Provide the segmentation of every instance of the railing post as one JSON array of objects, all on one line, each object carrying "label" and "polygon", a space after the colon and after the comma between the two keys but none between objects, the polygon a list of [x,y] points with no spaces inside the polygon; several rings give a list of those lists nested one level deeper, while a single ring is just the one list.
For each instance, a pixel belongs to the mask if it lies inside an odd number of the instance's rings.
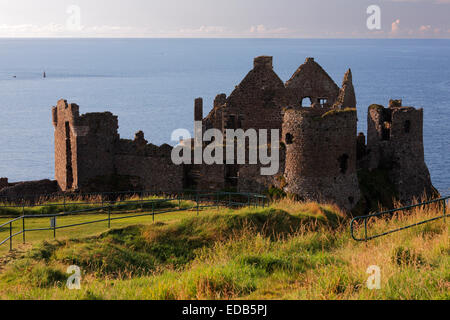
[{"label": "railing post", "polygon": [[197,215],[199,215],[199,199],[198,190],[197,192],[196,199],[197,207],[196,205],[197,209]]},{"label": "railing post", "polygon": [[446,199],[443,199],[443,211],[444,223],[446,223]]},{"label": "railing post", "polygon": [[109,230],[111,226],[111,208],[112,207],[108,206],[108,226]]},{"label": "railing post", "polygon": [[27,243],[26,242],[25,233],[25,218],[23,215],[22,220],[23,224],[22,222],[23,231],[23,244]]},{"label": "railing post", "polygon": [[12,222],[10,222],[10,251],[12,251]]},{"label": "railing post", "polygon": [[219,192],[217,192],[216,195],[216,202],[217,210],[221,209],[220,208]]},{"label": "railing post", "polygon": [[368,239],[367,226],[367,218],[366,216],[364,220],[365,236],[365,240],[367,243]]}]

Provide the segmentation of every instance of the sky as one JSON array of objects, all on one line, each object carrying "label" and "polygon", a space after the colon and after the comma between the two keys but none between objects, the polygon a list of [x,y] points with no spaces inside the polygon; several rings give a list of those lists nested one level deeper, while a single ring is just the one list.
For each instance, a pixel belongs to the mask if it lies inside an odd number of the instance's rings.
[{"label": "sky", "polygon": [[207,0],[0,0],[0,37],[139,37],[214,38],[450,38],[450,0]]}]

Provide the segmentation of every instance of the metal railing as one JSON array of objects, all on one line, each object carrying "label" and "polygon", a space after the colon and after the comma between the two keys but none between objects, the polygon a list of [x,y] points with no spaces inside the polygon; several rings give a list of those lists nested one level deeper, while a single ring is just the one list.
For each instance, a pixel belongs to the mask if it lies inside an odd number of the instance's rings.
[{"label": "metal railing", "polygon": [[[351,234],[352,238],[356,241],[367,241],[387,235],[417,226],[434,221],[441,219],[446,219],[447,214],[446,212],[447,202],[450,198],[450,196],[442,198],[407,206],[400,208],[389,210],[367,215],[363,216],[356,217],[351,220],[350,227]],[[379,217],[388,215],[392,216],[398,212],[403,211],[409,210],[415,208],[426,206],[431,204],[438,204],[439,208],[442,208],[442,215],[402,227],[401,227],[378,234],[370,235],[368,233],[368,220],[375,217]],[[357,221],[363,221],[364,229],[364,238],[359,238],[355,236],[355,228],[354,226]]]},{"label": "metal railing", "polygon": [[[192,194],[161,199],[137,200],[108,201],[94,202],[67,202],[54,204],[20,205],[2,205],[0,208],[22,208],[22,213],[25,213],[25,208],[34,207],[57,206],[82,205],[89,205],[102,204],[98,207],[90,207],[72,211],[53,214],[38,214],[28,215],[24,214],[0,225],[0,231],[6,227],[6,231],[9,227],[9,236],[0,241],[0,246],[9,241],[11,251],[13,248],[13,239],[21,234],[23,243],[26,243],[26,232],[47,231],[53,231],[53,237],[56,238],[56,230],[103,222],[107,222],[110,229],[112,221],[147,216],[151,216],[154,223],[156,215],[181,211],[196,210],[198,216],[202,208],[218,208],[221,206],[226,206],[230,207],[243,206],[265,207],[267,203],[267,197],[262,195],[251,193],[224,192],[206,193],[196,192]],[[88,213],[96,214],[103,213],[107,213],[107,218],[58,226],[56,222],[58,218],[69,216],[74,216]],[[26,229],[26,219],[50,218],[51,227]],[[21,223],[21,229],[17,232],[13,232],[13,223]],[[125,209],[132,205],[140,207],[132,211],[120,211],[121,208]],[[192,201],[194,205],[186,207],[182,206],[182,201]],[[112,216],[112,214],[124,214],[126,213],[131,214],[124,216]],[[179,202],[174,207],[170,207],[170,202]]]}]

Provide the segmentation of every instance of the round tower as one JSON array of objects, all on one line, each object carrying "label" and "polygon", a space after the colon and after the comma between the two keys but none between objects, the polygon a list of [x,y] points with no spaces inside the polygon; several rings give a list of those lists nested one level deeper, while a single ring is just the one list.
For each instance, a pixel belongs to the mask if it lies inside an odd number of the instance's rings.
[{"label": "round tower", "polygon": [[332,109],[327,110],[311,108],[286,109],[283,124],[283,141],[286,146],[286,152],[285,175],[286,183],[285,191],[295,195],[304,200],[335,203],[345,210],[350,210],[356,205],[360,198],[360,191],[356,172],[357,116],[355,108],[342,110]]}]

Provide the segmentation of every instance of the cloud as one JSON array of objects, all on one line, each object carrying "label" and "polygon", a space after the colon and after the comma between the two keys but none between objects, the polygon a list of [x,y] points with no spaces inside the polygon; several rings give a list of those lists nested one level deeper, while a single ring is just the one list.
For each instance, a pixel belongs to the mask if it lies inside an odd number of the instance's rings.
[{"label": "cloud", "polygon": [[146,28],[140,28],[124,26],[103,25],[95,26],[81,26],[77,29],[73,30],[69,29],[66,25],[51,23],[46,25],[34,25],[30,24],[12,25],[0,25],[0,37],[4,37],[8,38],[13,37],[73,37],[134,37],[157,36],[157,34]]},{"label": "cloud", "polygon": [[292,36],[299,33],[284,27],[272,28],[268,28],[264,25],[262,24],[258,24],[260,25],[251,26],[249,31],[250,35],[251,36],[262,37],[260,36],[267,37],[287,37]]},{"label": "cloud", "polygon": [[[178,33],[184,36],[222,36],[231,35],[232,31],[227,28],[223,26],[207,26],[203,25],[198,28],[182,28],[178,30]],[[176,34],[176,32],[173,33]]]},{"label": "cloud", "polygon": [[419,29],[419,31],[423,33],[428,32],[431,30],[431,25],[422,25]]}]

